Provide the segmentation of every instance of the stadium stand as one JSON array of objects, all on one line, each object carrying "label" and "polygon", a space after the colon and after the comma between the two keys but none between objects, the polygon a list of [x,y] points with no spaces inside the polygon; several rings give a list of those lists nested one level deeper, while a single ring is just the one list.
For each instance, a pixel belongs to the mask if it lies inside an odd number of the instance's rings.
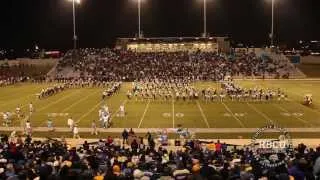
[{"label": "stadium stand", "polygon": [[[196,140],[189,140],[178,149],[174,150],[167,150],[165,147],[157,146],[151,134],[147,134],[147,138],[146,143],[139,143],[135,139],[129,144],[122,143],[122,140],[109,137],[105,140],[100,140],[94,143],[89,143],[85,141],[84,144],[76,148],[68,145],[64,139],[60,140],[51,139],[40,141],[33,141],[29,136],[24,140],[20,137],[6,136],[2,136],[0,146],[0,179],[48,179],[52,180],[69,179],[103,179],[107,180],[118,179],[188,179],[204,180],[225,179],[239,179],[243,180],[258,179],[272,179],[276,180],[293,179],[301,180],[306,179],[317,179],[320,172],[320,146],[315,149],[306,147],[304,144],[300,144],[295,148],[294,153],[285,158],[288,165],[283,165],[271,168],[262,167],[259,163],[255,161],[253,153],[249,148],[237,148],[219,141],[206,143]],[[130,131],[122,133],[124,140],[135,133]]]},{"label": "stadium stand", "polygon": [[312,78],[316,78],[320,77],[320,74],[318,70],[320,67],[320,57],[318,56],[301,56],[301,63],[296,65],[303,73],[307,75],[307,77]]},{"label": "stadium stand", "polygon": [[[254,154],[249,147],[240,148],[218,142],[203,142],[199,140],[187,140],[180,149],[168,150],[156,143],[151,135],[147,134],[147,142],[134,140],[129,143],[124,143],[133,132],[123,131],[123,141],[109,137],[105,140],[90,144],[86,142],[80,147],[70,148],[64,140],[33,141],[29,136],[23,141],[21,137],[9,137],[5,135],[1,138],[0,147],[0,179],[48,179],[52,180],[69,179],[112,179],[194,179],[198,180],[225,179],[293,179],[319,179],[320,171],[320,146],[315,149],[308,148],[303,144],[298,145],[294,150],[294,154],[289,154],[283,157],[287,163],[276,167],[264,167],[255,160]],[[270,78],[287,78],[291,75],[295,77],[301,75],[291,63],[285,57],[272,54],[261,56],[253,52],[238,53],[233,57],[213,52],[148,52],[138,53],[124,50],[98,49],[79,49],[77,53],[70,51],[53,67],[34,68],[36,65],[13,65],[0,67],[0,79],[12,78],[19,79],[30,78],[43,80],[46,74],[59,79],[80,78],[104,81],[131,81],[145,79],[157,79],[222,80],[227,76],[237,77]]]},{"label": "stadium stand", "polygon": [[199,51],[193,52],[182,51],[174,52],[141,52],[141,53],[124,50],[98,49],[88,49],[79,49],[77,56],[72,57],[72,53],[70,50],[59,63],[57,67],[57,73],[56,77],[74,77],[93,78],[97,80],[116,80],[131,81],[145,78],[154,79],[166,79],[170,78],[181,79],[204,80],[221,80],[228,75],[241,78],[245,77],[260,78],[287,78],[292,75],[296,76],[297,72],[296,68],[286,59],[282,57],[268,54],[264,56],[259,56],[253,52],[248,52],[238,53],[233,56],[228,56],[224,54],[219,54],[215,52],[203,52]]},{"label": "stadium stand", "polygon": [[0,78],[1,82],[0,84],[11,84],[17,82],[29,80],[33,80],[40,81],[45,80],[47,76],[47,74],[55,65],[57,61],[52,59],[48,60],[38,60],[22,59],[18,59],[20,60],[5,61],[1,62],[0,65]]}]

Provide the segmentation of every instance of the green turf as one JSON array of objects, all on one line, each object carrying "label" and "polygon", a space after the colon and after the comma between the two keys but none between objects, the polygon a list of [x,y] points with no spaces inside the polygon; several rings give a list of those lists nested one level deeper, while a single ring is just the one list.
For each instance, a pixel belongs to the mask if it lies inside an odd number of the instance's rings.
[{"label": "green turf", "polygon": [[[108,106],[112,113],[113,127],[125,128],[170,128],[180,126],[191,128],[242,128],[240,127],[252,128],[264,126],[268,121],[268,119],[284,127],[320,127],[319,95],[320,89],[320,81],[280,80],[258,80],[252,81],[246,80],[236,81],[244,87],[259,87],[280,88],[289,94],[290,102],[235,102],[227,101],[223,103],[218,102],[208,103],[202,100],[196,101],[145,101],[127,100],[126,93],[132,83],[126,83],[122,86],[121,91],[102,103],[101,98],[102,88],[69,89],[53,96],[42,100],[38,100],[35,94],[39,93],[41,88],[50,86],[50,84],[20,84],[0,88],[0,112],[8,111],[13,111],[20,103],[23,107],[22,110],[27,115],[28,102],[33,102],[35,111],[31,117],[32,125],[36,127],[45,126],[48,118],[48,113],[68,113],[68,116],[57,116],[52,118],[56,127],[66,127],[68,117],[72,116],[80,127],[90,127],[93,120],[98,120],[98,110],[105,102]],[[312,108],[302,105],[303,96],[307,93],[313,93],[314,105]],[[199,82],[194,84],[197,88],[214,87],[219,87],[219,84],[212,82]],[[125,107],[127,113],[125,117],[118,117],[116,114],[121,103],[125,103]],[[13,125],[17,126],[21,125],[21,119],[14,118]],[[302,116],[294,116],[294,113],[301,113]],[[241,116],[236,116],[236,114],[241,114]]]},{"label": "green turf", "polygon": [[[250,139],[253,137],[253,133],[197,133],[194,137],[201,139]],[[70,132],[36,132],[31,136],[35,137],[46,138],[62,138],[60,137],[69,138],[73,138],[73,134]],[[109,136],[113,137],[114,138],[121,138],[121,133],[100,133],[97,135],[93,135],[90,133],[82,133],[80,134],[81,138],[96,139],[105,139]],[[320,133],[290,133],[290,137],[293,138],[314,138],[316,139],[320,137]],[[277,138],[279,137],[279,133],[266,133],[261,137],[270,138]],[[169,136],[170,139],[179,139],[179,135],[170,133]],[[146,138],[146,134],[144,133],[136,133],[136,136]],[[153,133],[152,132],[153,137],[157,138],[159,134]],[[4,132],[0,134],[5,134],[10,135],[10,132]]]}]

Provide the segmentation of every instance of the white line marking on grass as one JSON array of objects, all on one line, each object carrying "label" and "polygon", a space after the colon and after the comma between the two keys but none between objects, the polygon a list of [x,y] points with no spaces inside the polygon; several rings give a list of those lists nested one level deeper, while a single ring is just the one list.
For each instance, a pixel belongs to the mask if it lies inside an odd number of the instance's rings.
[{"label": "white line marking on grass", "polygon": [[300,97],[304,97],[304,96],[300,94],[295,92],[296,91],[289,91],[289,93],[293,94]]},{"label": "white line marking on grass", "polygon": [[60,112],[63,113],[68,111],[66,110],[69,110],[76,105],[87,99],[91,96],[101,91],[99,90],[93,93],[91,93],[83,98],[80,99],[69,106],[62,111]]},{"label": "white line marking on grass", "polygon": [[247,105],[257,113],[267,120],[268,122],[269,123],[275,124],[273,123],[275,122],[264,113],[260,111],[255,107],[247,102]]},{"label": "white line marking on grass", "polygon": [[[120,109],[119,107],[116,112],[112,114],[111,113],[110,122],[112,122],[113,117],[117,114],[119,113]],[[125,105],[126,104],[128,100],[124,100],[122,103],[122,105]]]},{"label": "white line marking on grass", "polygon": [[[119,113],[120,109],[121,108],[118,108],[115,113],[112,113],[110,119],[115,116],[115,115]],[[125,105],[126,104],[128,100],[124,100],[120,105]]]},{"label": "white line marking on grass", "polygon": [[[313,125],[309,122],[300,118],[296,116],[293,117],[304,123],[312,127]],[[278,105],[273,104],[273,106],[285,112],[290,113],[288,110],[282,107],[277,104]]]},{"label": "white line marking on grass", "polygon": [[200,104],[198,101],[198,99],[196,102],[199,109],[203,118],[203,119],[205,122],[208,128],[210,128],[208,121],[206,117]]},{"label": "white line marking on grass", "polygon": [[309,108],[306,106],[300,103],[298,103],[291,99],[288,99],[288,102],[296,103],[297,104],[301,106],[302,106],[308,110],[309,110],[319,115],[320,115],[320,112],[314,109],[310,108]]},{"label": "white line marking on grass", "polygon": [[[101,105],[102,102],[100,100],[99,103],[98,103],[92,108],[84,114],[77,120],[79,121],[76,121],[77,124],[85,117],[95,110],[99,105]],[[111,121],[114,116],[115,115],[120,111],[119,107],[118,109],[115,113],[111,115],[110,120]],[[122,102],[124,103],[122,104],[126,104],[127,100],[126,100]]]},{"label": "white line marking on grass", "polygon": [[8,103],[7,102],[5,103],[1,103],[0,106],[5,106],[3,105],[7,106],[13,104],[22,104],[20,103],[19,103],[21,99],[25,100],[24,99],[30,100],[28,99],[30,98],[34,95],[29,95],[27,96],[23,96],[19,98],[15,99],[14,99]]},{"label": "white line marking on grass", "polygon": [[[69,106],[62,111],[61,112],[61,113],[65,112],[70,109],[74,106],[87,99],[89,99],[87,98],[99,92],[99,89],[97,92],[91,93],[85,97],[83,98],[82,98]],[[48,121],[45,121],[43,122],[38,126],[40,127],[46,123]]]},{"label": "white line marking on grass", "polygon": [[174,100],[172,97],[172,114],[173,120],[172,118],[173,122],[173,128],[175,128],[175,119],[174,106]]},{"label": "white line marking on grass", "polygon": [[85,117],[95,110],[100,104],[101,106],[101,104],[100,100],[97,104],[84,114],[78,119],[79,120],[75,122],[78,123]]},{"label": "white line marking on grass", "polygon": [[150,101],[151,100],[149,100],[146,106],[143,114],[141,118],[139,123],[138,128],[140,128],[143,120],[149,107]]},{"label": "white line marking on grass", "polygon": [[20,125],[23,129],[25,125],[27,120],[29,119],[29,115],[26,116],[26,117],[20,120]]},{"label": "white line marking on grass", "polygon": [[236,119],[241,126],[242,128],[246,128],[245,127],[241,120],[234,115],[234,114],[228,106],[223,102],[222,103],[227,111],[232,115],[234,119]]},{"label": "white line marking on grass", "polygon": [[[72,93],[66,96],[62,96],[64,97],[60,98],[57,100],[47,104],[48,105],[44,106],[43,107],[38,109],[38,112],[43,110],[49,107],[62,101],[70,97],[76,93]],[[77,90],[77,94],[79,91],[81,90]]]}]

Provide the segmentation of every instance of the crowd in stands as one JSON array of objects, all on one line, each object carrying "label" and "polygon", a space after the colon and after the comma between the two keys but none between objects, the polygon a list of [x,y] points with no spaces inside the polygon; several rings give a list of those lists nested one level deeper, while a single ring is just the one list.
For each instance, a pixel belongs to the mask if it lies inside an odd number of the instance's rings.
[{"label": "crowd in stands", "polygon": [[52,67],[52,66],[43,65],[23,64],[11,65],[5,64],[1,64],[0,67],[0,80],[10,83],[25,81],[30,80],[30,79],[36,81],[42,81],[46,79],[46,76],[48,72]]},{"label": "crowd in stands", "polygon": [[274,77],[278,76],[281,69],[285,69],[286,65],[270,58],[257,57],[255,53],[241,53],[231,58],[226,55],[220,54],[216,52],[189,52],[185,51],[175,52],[136,52],[124,50],[98,49],[81,49],[76,53],[68,52],[60,62],[57,68],[61,71],[64,67],[72,67],[74,71],[80,72],[81,77],[91,78],[108,81],[115,81],[120,80],[127,81],[140,80],[145,78],[154,79],[172,79],[207,80],[222,80],[226,75],[237,76],[261,76],[268,75]]},{"label": "crowd in stands", "polygon": [[281,180],[287,180],[291,179],[300,180],[310,180],[319,179],[320,169],[320,146],[315,149],[308,148],[303,144],[298,145],[294,150],[294,154],[287,158],[285,164],[275,167],[268,167],[262,166],[254,159],[253,154],[248,147],[237,147],[216,141],[217,142],[202,142],[198,140],[187,140],[183,145],[176,149],[167,151],[166,147],[156,146],[154,139],[150,133],[146,134],[147,139],[144,143],[135,139],[125,146],[123,144],[127,143],[129,135],[134,135],[133,131],[124,131],[122,134],[124,140],[109,137],[105,140],[101,140],[95,143],[85,143],[77,148],[68,146],[65,140],[55,140],[51,139],[43,141],[32,141],[31,137],[27,137],[24,141],[19,137],[15,138],[6,136],[1,137],[0,150],[0,179],[29,179],[54,180],[73,179],[86,180],[90,179],[99,180],[133,179],[138,180],[159,179],[170,180],[168,179],[220,180],[235,179],[245,180],[258,179]]}]

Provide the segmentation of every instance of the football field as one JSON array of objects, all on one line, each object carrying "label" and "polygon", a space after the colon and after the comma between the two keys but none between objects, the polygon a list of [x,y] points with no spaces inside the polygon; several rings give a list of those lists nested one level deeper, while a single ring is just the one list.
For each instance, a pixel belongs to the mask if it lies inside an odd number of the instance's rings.
[{"label": "football field", "polygon": [[[259,128],[269,123],[273,123],[286,128],[311,128],[320,127],[319,95],[320,89],[320,81],[312,80],[236,80],[236,83],[244,87],[280,88],[288,94],[288,100],[280,102],[276,100],[265,102],[251,102],[253,101],[242,102],[227,100],[223,102],[207,102],[200,98],[199,100],[166,100],[145,100],[127,99],[126,94],[131,87],[131,83],[124,83],[121,88],[120,92],[116,94],[104,101],[101,100],[103,88],[89,88],[69,89],[47,98],[39,100],[36,95],[43,88],[49,87],[51,84],[18,84],[6,87],[0,87],[0,113],[9,111],[13,113],[11,126],[16,127],[21,127],[26,119],[30,119],[33,127],[46,127],[48,118],[52,119],[55,127],[67,127],[67,118],[72,117],[80,128],[90,128],[93,120],[99,123],[98,111],[102,105],[107,104],[111,112],[112,128],[141,128],[145,129],[158,128],[176,128],[180,126],[186,128],[199,128],[203,129],[214,128],[222,128],[226,130],[236,128]],[[209,87],[216,88],[220,88],[220,84],[213,82],[198,82],[193,85],[198,89],[203,89]],[[312,94],[314,104],[310,107],[302,105],[303,98],[305,94]],[[22,105],[22,112],[26,115],[22,118],[17,118],[15,114],[15,109],[18,105]],[[126,114],[123,118],[119,116],[118,112],[120,104],[125,104]],[[36,111],[29,116],[28,105],[31,101]],[[2,114],[0,118],[2,121]]]}]

